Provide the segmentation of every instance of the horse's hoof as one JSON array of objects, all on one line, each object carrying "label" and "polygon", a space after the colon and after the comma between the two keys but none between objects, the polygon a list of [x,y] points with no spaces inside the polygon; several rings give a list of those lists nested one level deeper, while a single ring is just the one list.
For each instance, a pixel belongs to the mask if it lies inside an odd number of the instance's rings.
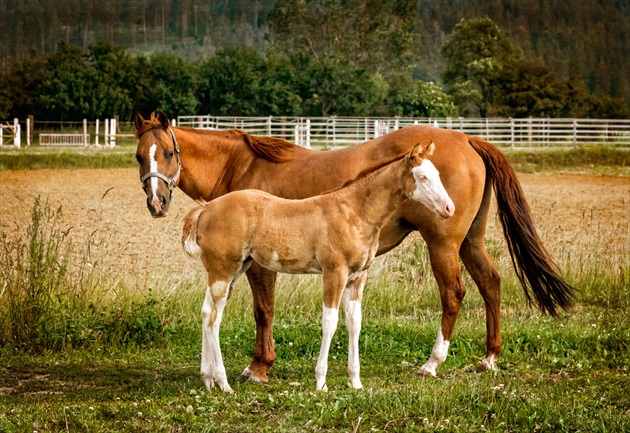
[{"label": "horse's hoof", "polygon": [[476,369],[477,374],[478,373],[482,373],[490,371],[497,371],[498,369],[494,360],[494,359],[488,360],[490,359],[484,358],[478,365]]},{"label": "horse's hoof", "polygon": [[266,383],[268,382],[268,378],[255,375],[251,370],[250,370],[248,366],[241,374],[237,379],[238,382],[245,383]]}]

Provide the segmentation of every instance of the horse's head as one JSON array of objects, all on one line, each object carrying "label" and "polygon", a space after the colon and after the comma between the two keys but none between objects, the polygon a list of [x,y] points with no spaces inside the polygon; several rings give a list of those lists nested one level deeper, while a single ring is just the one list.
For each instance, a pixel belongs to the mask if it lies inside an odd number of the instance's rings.
[{"label": "horse's head", "polygon": [[147,196],[147,205],[152,217],[162,217],[166,215],[170,202],[172,191],[178,183],[181,170],[179,147],[167,116],[159,111],[156,116],[153,112],[150,119],[146,120],[137,112],[134,117],[134,123],[137,130],[136,135],[138,142],[136,156],[139,166],[139,173],[142,186]]},{"label": "horse's head", "polygon": [[428,158],[432,155],[436,145],[432,142],[428,145],[424,146],[417,144],[407,156],[411,169],[412,176],[409,179],[406,188],[407,193],[410,198],[421,203],[435,213],[443,218],[449,218],[454,214],[455,210],[454,203],[446,191],[440,179],[439,173],[435,166]]}]

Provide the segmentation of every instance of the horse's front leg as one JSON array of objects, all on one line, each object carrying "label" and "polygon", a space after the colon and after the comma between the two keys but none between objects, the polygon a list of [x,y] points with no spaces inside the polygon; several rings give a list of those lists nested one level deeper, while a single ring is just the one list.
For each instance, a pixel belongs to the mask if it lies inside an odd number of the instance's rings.
[{"label": "horse's front leg", "polygon": [[347,283],[347,277],[348,273],[347,269],[336,269],[331,271],[323,270],[323,288],[324,292],[323,297],[322,332],[322,341],[315,371],[316,385],[316,390],[327,391],[326,377],[328,366],[328,357],[332,338],[337,328],[338,320],[339,305],[341,301],[342,294]]},{"label": "horse's front leg", "polygon": [[362,311],[361,306],[363,290],[367,276],[367,271],[364,271],[360,276],[348,284],[344,291],[343,298],[346,326],[348,330],[348,337],[349,341],[348,348],[348,372],[350,379],[349,386],[356,389],[362,388],[360,377],[359,344],[359,338],[361,327]]},{"label": "horse's front leg", "polygon": [[273,365],[276,357],[274,347],[273,328],[275,286],[277,273],[266,269],[254,262],[246,273],[250,287],[252,291],[254,303],[254,314],[256,325],[256,342],[253,357],[251,363],[243,372],[237,380],[241,381],[268,382],[267,371]]},{"label": "horse's front leg", "polygon": [[202,321],[202,341],[201,378],[208,389],[214,387],[215,380],[220,389],[225,392],[234,393],[228,383],[219,343],[219,331],[224,308],[227,302],[231,280],[232,279],[218,280],[209,277],[208,286],[203,306],[201,311]]}]

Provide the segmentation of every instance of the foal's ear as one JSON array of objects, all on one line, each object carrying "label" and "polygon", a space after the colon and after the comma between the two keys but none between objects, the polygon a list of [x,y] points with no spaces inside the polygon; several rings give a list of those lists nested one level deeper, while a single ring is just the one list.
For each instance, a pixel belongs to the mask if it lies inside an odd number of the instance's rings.
[{"label": "foal's ear", "polygon": [[423,160],[427,159],[427,158],[433,154],[435,147],[433,140],[430,144],[424,146],[420,143],[416,144],[410,153],[409,156],[414,162],[419,163]]},{"label": "foal's ear", "polygon": [[157,119],[160,123],[163,129],[167,130],[170,126],[170,123],[168,118],[166,114],[165,113],[161,111],[157,111]]},{"label": "foal's ear", "polygon": [[143,125],[145,120],[144,119],[139,112],[136,112],[133,119],[135,127],[137,131],[140,131]]}]

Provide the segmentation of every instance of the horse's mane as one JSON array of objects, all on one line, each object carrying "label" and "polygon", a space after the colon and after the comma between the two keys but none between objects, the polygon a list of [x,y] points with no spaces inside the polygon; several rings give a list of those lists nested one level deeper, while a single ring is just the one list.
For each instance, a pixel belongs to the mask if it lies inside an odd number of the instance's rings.
[{"label": "horse's mane", "polygon": [[299,146],[296,145],[284,139],[274,137],[260,136],[253,136],[243,131],[238,131],[243,134],[244,141],[257,156],[276,163],[285,162],[296,158],[293,154],[294,152]]},{"label": "horse's mane", "polygon": [[[182,127],[178,127],[181,129],[193,132],[216,135],[227,138],[242,139],[254,153],[258,157],[276,163],[286,162],[295,158],[294,152],[299,146],[280,138],[260,136],[253,136],[242,130],[236,129],[216,131],[212,130],[200,130],[192,128]],[[162,129],[161,123],[152,115],[150,119],[144,119],[141,126],[136,132],[135,136],[138,139],[145,133],[153,129]]]},{"label": "horse's mane", "polygon": [[340,186],[324,192],[319,195],[332,193],[364,179],[380,169],[404,158],[409,153],[403,153],[392,157],[386,158],[376,162],[375,165],[368,167],[364,169],[360,172],[354,178],[349,180],[345,182]]}]

